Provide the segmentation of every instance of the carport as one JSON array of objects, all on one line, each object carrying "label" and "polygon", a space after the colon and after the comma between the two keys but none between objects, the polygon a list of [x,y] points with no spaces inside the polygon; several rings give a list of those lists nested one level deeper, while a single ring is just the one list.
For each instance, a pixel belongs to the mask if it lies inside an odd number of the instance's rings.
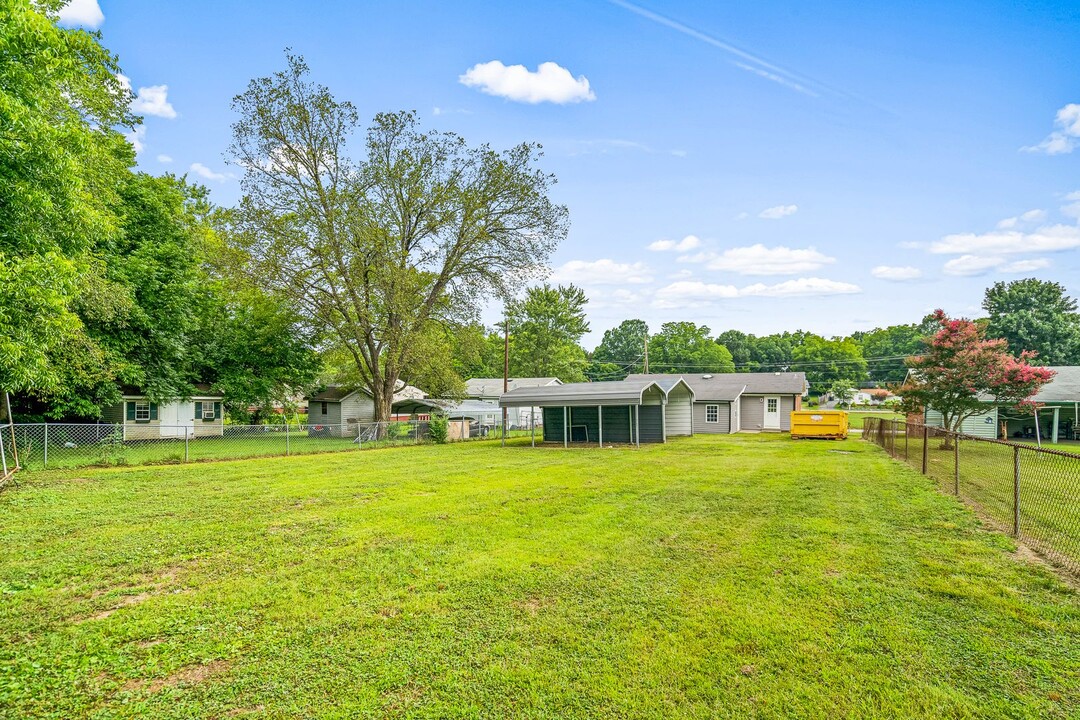
[{"label": "carport", "polygon": [[[688,423],[678,422],[669,427],[668,419],[669,405],[677,405],[680,411],[674,414],[679,418],[688,417],[694,394],[682,379],[662,384],[652,380],[622,381],[566,384],[551,386],[520,388],[501,395],[500,407],[521,407],[540,408],[543,413],[542,440],[546,442],[562,442],[566,448],[571,443],[627,443],[640,446],[641,442],[666,442],[669,435],[691,435],[693,430]],[[535,422],[531,426],[532,443],[535,447]]]}]

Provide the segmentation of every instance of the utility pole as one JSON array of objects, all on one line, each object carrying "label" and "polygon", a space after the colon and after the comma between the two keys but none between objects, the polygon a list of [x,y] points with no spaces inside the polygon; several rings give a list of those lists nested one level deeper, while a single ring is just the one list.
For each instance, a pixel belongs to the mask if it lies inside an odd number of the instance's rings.
[{"label": "utility pole", "polygon": [[648,334],[646,331],[644,338],[644,374],[649,374],[649,367],[648,344]]},{"label": "utility pole", "polygon": [[[508,393],[509,371],[509,325],[508,314],[504,313],[504,376],[503,393]],[[507,430],[508,410],[504,405],[502,408],[502,432],[503,444],[505,444],[505,440],[507,436]]]}]

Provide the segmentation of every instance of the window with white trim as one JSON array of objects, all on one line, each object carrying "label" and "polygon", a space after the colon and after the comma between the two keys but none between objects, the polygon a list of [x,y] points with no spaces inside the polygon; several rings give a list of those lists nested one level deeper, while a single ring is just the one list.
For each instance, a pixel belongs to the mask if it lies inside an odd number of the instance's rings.
[{"label": "window with white trim", "polygon": [[708,423],[719,423],[719,405],[706,405],[705,410],[705,421]]},{"label": "window with white trim", "polygon": [[135,421],[150,421],[150,401],[135,401]]},{"label": "window with white trim", "polygon": [[778,412],[778,398],[768,398],[766,402],[767,402],[767,411],[769,414]]},{"label": "window with white trim", "polygon": [[202,402],[202,420],[212,420],[216,419],[215,406],[213,402]]}]

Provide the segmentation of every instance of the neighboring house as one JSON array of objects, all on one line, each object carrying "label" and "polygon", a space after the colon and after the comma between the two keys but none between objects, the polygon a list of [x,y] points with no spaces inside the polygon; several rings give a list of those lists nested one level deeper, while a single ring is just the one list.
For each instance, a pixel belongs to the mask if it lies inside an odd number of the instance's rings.
[{"label": "neighboring house", "polygon": [[855,391],[850,402],[854,405],[869,405],[874,406],[883,405],[886,401],[897,397],[887,390],[882,388],[874,388]]},{"label": "neighboring house", "polygon": [[778,372],[774,373],[717,373],[670,375],[648,374],[632,374],[626,379],[630,381],[682,379],[691,389],[694,397],[692,430],[694,434],[730,434],[738,432],[771,432],[790,431],[790,413],[801,408],[802,398],[808,393],[809,387],[804,372]]},{"label": "neighboring house", "polygon": [[[308,424],[321,435],[333,435],[343,437],[351,437],[357,433],[357,425],[373,423],[375,419],[375,409],[371,394],[364,388],[355,389],[342,386],[327,386],[324,390],[307,398],[308,408]],[[399,382],[398,388],[393,397],[394,408],[425,397],[424,392],[418,388]]]},{"label": "neighboring house", "polygon": [[[1080,366],[1059,366],[1048,368],[1056,373],[1053,379],[1042,387],[1032,400],[1042,405],[1038,410],[1038,423],[1035,415],[1022,413],[1014,408],[1006,406],[994,407],[964,420],[961,427],[961,433],[992,439],[1035,439],[1037,426],[1040,440],[1055,443],[1064,440],[1077,440],[1080,421]],[[928,406],[924,414],[926,426],[943,427],[943,421],[941,413]]]},{"label": "neighboring house", "polygon": [[666,442],[668,437],[693,434],[692,412],[694,397],[692,389],[681,379],[660,377],[656,379],[561,384],[521,387],[502,394],[499,405],[506,408],[540,408],[543,415],[542,439],[549,442],[610,443]]},{"label": "neighboring house", "polygon": [[168,438],[223,436],[222,393],[212,392],[208,384],[195,384],[191,398],[186,400],[178,399],[160,403],[153,402],[138,388],[128,387],[122,388],[122,402],[103,408],[103,420],[123,426],[123,440],[144,440]]},{"label": "neighboring house", "polygon": [[[504,378],[473,378],[466,381],[465,397],[497,404],[504,391]],[[508,382],[508,391],[513,391],[521,388],[554,386],[563,384],[557,377],[534,377],[532,378],[510,378]],[[529,428],[533,419],[532,408],[524,407],[507,408],[507,424],[512,428]],[[538,426],[542,421],[542,417],[538,414],[535,419]]]}]

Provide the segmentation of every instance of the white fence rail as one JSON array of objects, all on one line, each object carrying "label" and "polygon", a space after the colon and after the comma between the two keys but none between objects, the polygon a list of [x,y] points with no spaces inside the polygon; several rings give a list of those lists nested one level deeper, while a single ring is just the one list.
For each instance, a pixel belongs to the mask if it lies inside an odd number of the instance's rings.
[{"label": "white fence rail", "polygon": [[[10,459],[18,449],[19,469],[29,471],[80,467],[177,463],[362,450],[389,446],[412,445],[431,442],[429,423],[425,420],[377,423],[242,425],[226,424],[215,429],[215,434],[207,435],[203,426],[196,435],[193,426],[139,425],[138,439],[129,439],[136,433],[125,432],[125,424],[65,424],[57,423],[15,424],[13,433],[6,427],[2,442],[3,455]],[[450,420],[447,441],[454,442],[502,437],[501,425],[464,420]]]}]

